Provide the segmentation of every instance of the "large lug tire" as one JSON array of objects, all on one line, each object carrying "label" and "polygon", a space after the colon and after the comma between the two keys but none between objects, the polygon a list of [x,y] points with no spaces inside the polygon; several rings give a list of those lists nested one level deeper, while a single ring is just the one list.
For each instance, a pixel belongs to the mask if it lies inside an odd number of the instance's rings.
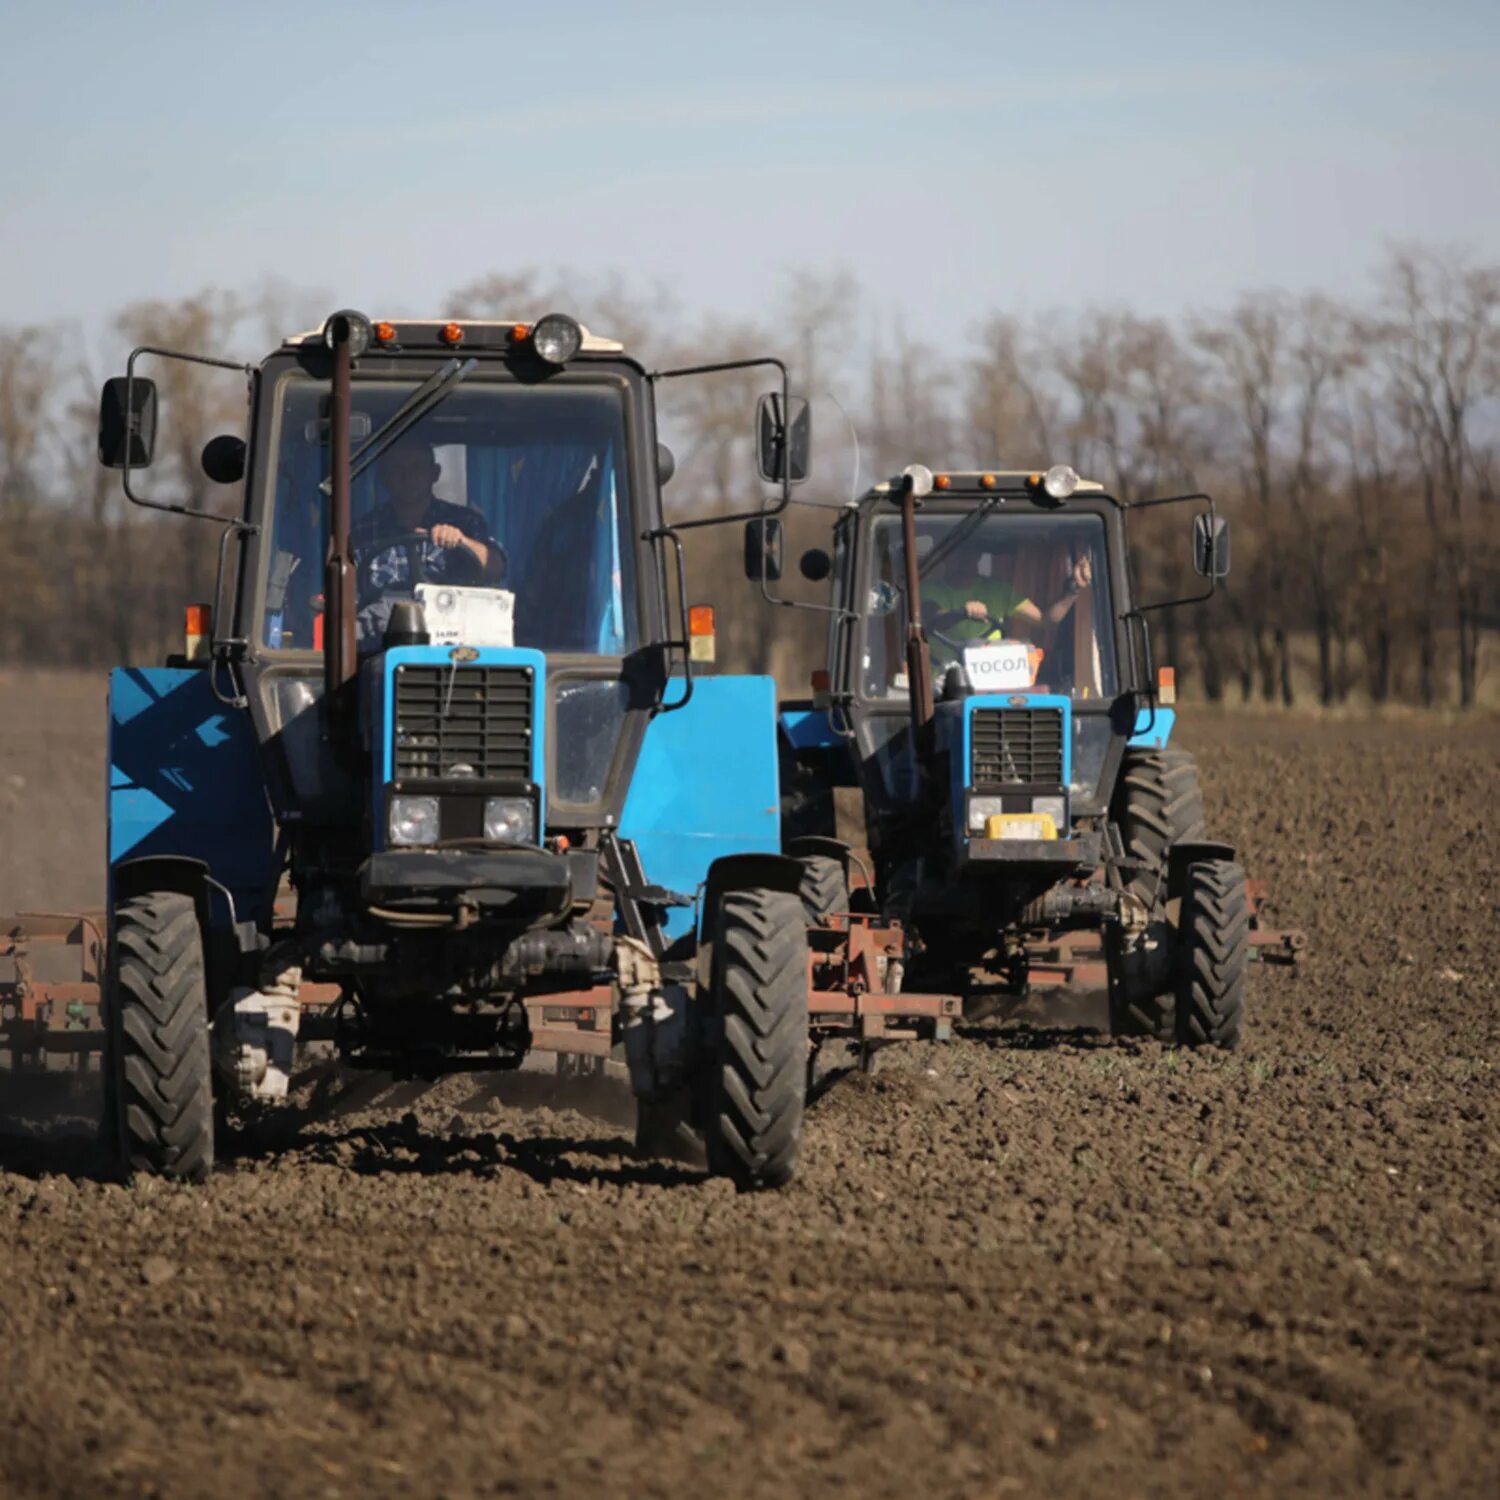
[{"label": "large lug tire", "polygon": [[1236,1049],[1243,1034],[1247,1009],[1251,911],[1244,871],[1238,864],[1221,860],[1206,860],[1189,865],[1185,874],[1178,927],[1178,967],[1175,1016],[1177,1040],[1182,1046]]},{"label": "large lug tire", "polygon": [[802,860],[803,870],[799,893],[808,926],[824,926],[832,913],[849,911],[850,896],[846,871],[842,861],[828,856],[809,856]]},{"label": "large lug tire", "polygon": [[105,1064],[111,1075],[107,1095],[113,1119],[113,1146],[120,1169],[191,1182],[207,1179],[214,1163],[214,1107],[203,943],[195,902],[177,892],[153,892],[121,902],[115,912]]},{"label": "large lug tire", "polygon": [[1118,1036],[1145,1037],[1168,1043],[1176,1039],[1175,1003],[1167,921],[1167,854],[1172,844],[1205,836],[1203,797],[1197,767],[1191,755],[1181,750],[1127,751],[1111,809],[1129,859],[1138,866],[1125,880],[1126,889],[1147,907],[1148,929],[1144,937],[1126,944],[1113,929],[1108,940],[1111,1032]]},{"label": "large lug tire", "polygon": [[704,1127],[704,1140],[710,1171],[734,1181],[741,1190],[772,1188],[786,1184],[794,1174],[805,1106],[809,1026],[808,944],[800,897],[789,893],[754,888],[723,895],[714,926]]}]

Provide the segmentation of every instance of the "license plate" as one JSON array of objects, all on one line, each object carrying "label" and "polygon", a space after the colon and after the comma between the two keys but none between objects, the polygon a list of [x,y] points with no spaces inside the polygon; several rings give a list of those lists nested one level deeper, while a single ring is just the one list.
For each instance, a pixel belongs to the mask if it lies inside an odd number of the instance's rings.
[{"label": "license plate", "polygon": [[1010,816],[1004,819],[998,834],[1001,840],[1043,840],[1046,836],[1046,826],[1041,817]]}]

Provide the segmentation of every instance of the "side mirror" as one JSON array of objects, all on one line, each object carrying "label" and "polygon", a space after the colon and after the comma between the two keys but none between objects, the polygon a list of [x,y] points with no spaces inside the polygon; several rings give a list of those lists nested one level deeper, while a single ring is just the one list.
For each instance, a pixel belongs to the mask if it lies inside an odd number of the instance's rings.
[{"label": "side mirror", "polygon": [[1200,576],[1216,580],[1226,577],[1230,570],[1230,522],[1224,517],[1200,514],[1194,517],[1193,534],[1193,561],[1195,570]]},{"label": "side mirror", "polygon": [[778,581],[782,575],[784,548],[784,534],[781,519],[773,517],[753,519],[746,523],[744,550],[745,577],[752,581]]},{"label": "side mirror", "polygon": [[831,559],[828,552],[818,547],[805,552],[800,559],[800,570],[804,578],[812,582],[821,582],[828,578],[831,572]]},{"label": "side mirror", "polygon": [[757,410],[758,460],[759,473],[764,480],[774,483],[799,483],[807,478],[810,468],[811,410],[807,401],[800,397],[789,398],[784,411],[780,393],[768,393],[760,398]]},{"label": "side mirror", "polygon": [[201,464],[204,472],[211,481],[218,484],[230,484],[238,482],[244,477],[246,465],[246,445],[243,439],[231,434],[222,434],[210,440],[202,451]]},{"label": "side mirror", "polygon": [[659,486],[665,486],[675,474],[676,462],[674,453],[665,443],[657,442],[657,465]]},{"label": "side mirror", "polygon": [[103,466],[120,469],[149,466],[152,460],[157,424],[157,392],[153,380],[137,376],[133,378],[123,377],[108,378],[101,393],[98,434],[98,457]]}]

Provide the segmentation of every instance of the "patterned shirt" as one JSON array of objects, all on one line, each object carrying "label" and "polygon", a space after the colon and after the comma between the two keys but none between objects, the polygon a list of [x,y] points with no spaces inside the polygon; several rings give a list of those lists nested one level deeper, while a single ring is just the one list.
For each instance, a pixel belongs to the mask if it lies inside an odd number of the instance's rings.
[{"label": "patterned shirt", "polygon": [[[454,584],[478,584],[481,580],[479,562],[467,548],[442,548],[431,540],[431,530],[440,525],[453,525],[467,537],[491,549],[498,547],[482,514],[472,507],[458,505],[433,498],[416,526],[403,525],[390,504],[375,508],[353,526],[351,534],[360,603],[371,601],[389,592],[410,593],[416,582],[446,582]],[[412,557],[417,557],[423,576],[412,580]],[[380,543],[395,538],[408,538],[396,544],[372,550]],[[427,538],[408,536],[414,529],[428,532]]]}]

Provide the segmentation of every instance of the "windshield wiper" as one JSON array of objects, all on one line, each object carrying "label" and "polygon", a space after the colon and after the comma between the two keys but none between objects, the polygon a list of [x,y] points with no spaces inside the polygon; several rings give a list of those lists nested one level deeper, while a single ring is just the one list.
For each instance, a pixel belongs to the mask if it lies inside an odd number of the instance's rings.
[{"label": "windshield wiper", "polygon": [[[472,357],[464,361],[452,358],[429,377],[365,443],[351,455],[350,470],[351,482],[451,393],[477,366],[478,360]],[[331,493],[332,483],[331,477],[322,481],[320,488],[324,494]]]},{"label": "windshield wiper", "polygon": [[926,576],[956,549],[970,538],[1003,497],[998,492],[984,501],[978,508],[962,519],[945,538],[936,544],[926,558],[919,563],[919,576]]}]

